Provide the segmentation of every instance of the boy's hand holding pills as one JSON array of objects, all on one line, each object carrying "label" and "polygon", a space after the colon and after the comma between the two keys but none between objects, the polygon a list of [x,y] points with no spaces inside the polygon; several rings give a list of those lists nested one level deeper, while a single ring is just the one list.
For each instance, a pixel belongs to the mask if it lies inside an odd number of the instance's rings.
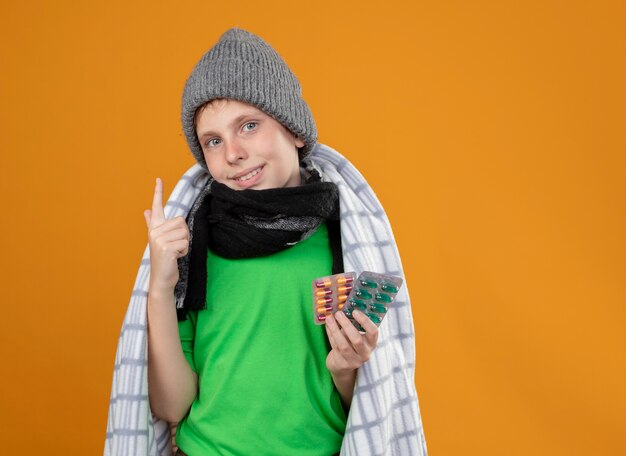
[{"label": "boy's hand holding pills", "polygon": [[327,317],[325,321],[327,334],[331,345],[331,349],[326,360],[327,369],[334,375],[347,375],[352,373],[366,362],[377,345],[378,335],[378,327],[362,312],[356,310],[351,314],[364,330],[365,334],[360,333],[347,316],[341,311]]},{"label": "boy's hand holding pills", "polygon": [[161,290],[169,292],[174,289],[179,277],[177,259],[186,255],[189,247],[189,230],[184,218],[179,216],[171,219],[165,219],[163,207],[163,185],[161,179],[157,178],[151,210],[143,211],[147,226],[150,250],[151,273],[150,278],[150,288],[157,287]]},{"label": "boy's hand holding pills", "polygon": [[313,312],[315,325],[325,324],[331,350],[326,359],[326,363],[344,404],[350,405],[356,377],[356,372],[370,357],[377,344],[378,336],[378,328],[403,282],[402,278],[363,270],[357,279],[354,272],[341,273],[316,279],[312,281]]}]

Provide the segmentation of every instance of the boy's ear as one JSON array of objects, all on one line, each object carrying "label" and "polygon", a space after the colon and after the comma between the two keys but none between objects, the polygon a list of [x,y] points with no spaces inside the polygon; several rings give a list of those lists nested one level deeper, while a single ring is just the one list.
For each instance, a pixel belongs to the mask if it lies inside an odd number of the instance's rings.
[{"label": "boy's ear", "polygon": [[298,148],[304,147],[304,142],[300,137],[296,135],[295,138],[295,143]]}]

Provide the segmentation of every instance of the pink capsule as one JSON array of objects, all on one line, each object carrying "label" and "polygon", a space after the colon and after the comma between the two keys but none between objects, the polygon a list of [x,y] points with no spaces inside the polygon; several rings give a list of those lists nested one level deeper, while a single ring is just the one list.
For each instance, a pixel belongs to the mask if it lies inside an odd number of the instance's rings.
[{"label": "pink capsule", "polygon": [[325,321],[326,317],[326,315],[325,314],[321,314],[317,316],[317,320],[320,321]]}]

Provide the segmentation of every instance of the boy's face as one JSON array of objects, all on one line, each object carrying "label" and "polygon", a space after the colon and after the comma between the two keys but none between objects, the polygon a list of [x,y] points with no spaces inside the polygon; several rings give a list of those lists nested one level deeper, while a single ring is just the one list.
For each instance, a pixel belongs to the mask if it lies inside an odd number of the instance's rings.
[{"label": "boy's face", "polygon": [[197,116],[196,131],[210,173],[218,181],[235,190],[252,189],[266,189],[298,186],[301,182],[297,147],[303,147],[304,143],[281,124],[268,115],[253,106],[233,100],[216,100],[207,105]]}]

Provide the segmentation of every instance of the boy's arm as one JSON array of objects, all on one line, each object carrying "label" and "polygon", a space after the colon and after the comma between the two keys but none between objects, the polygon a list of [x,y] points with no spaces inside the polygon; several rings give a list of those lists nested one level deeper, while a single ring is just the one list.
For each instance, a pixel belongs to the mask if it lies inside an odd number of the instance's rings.
[{"label": "boy's arm", "polygon": [[332,377],[336,388],[339,393],[343,405],[346,410],[350,409],[356,378],[357,370],[353,370],[353,371],[342,374],[334,374],[331,372]]},{"label": "boy's arm", "polygon": [[326,330],[331,345],[331,349],[325,363],[331,374],[344,406],[350,408],[358,369],[366,362],[377,345],[378,333],[378,328],[367,316],[356,310],[353,313],[354,319],[365,329],[365,334],[361,334],[350,321],[343,312],[337,312],[334,317],[329,315],[326,320]]},{"label": "boy's arm", "polygon": [[164,215],[162,200],[163,183],[157,178],[153,200],[152,209],[144,212],[148,231],[151,267],[148,297],[148,384],[150,406],[156,416],[170,422],[177,422],[184,417],[197,393],[197,376],[192,370],[183,353],[179,335],[178,324],[174,302],[174,289],[179,277],[177,259],[187,254],[189,243],[189,230],[182,216],[167,220]]},{"label": "boy's arm", "polygon": [[191,370],[188,362],[183,353],[179,335],[173,290],[161,290],[151,286],[148,297],[148,377],[150,406],[155,415],[169,422],[178,422],[185,416],[197,393],[198,385],[197,374]]}]

